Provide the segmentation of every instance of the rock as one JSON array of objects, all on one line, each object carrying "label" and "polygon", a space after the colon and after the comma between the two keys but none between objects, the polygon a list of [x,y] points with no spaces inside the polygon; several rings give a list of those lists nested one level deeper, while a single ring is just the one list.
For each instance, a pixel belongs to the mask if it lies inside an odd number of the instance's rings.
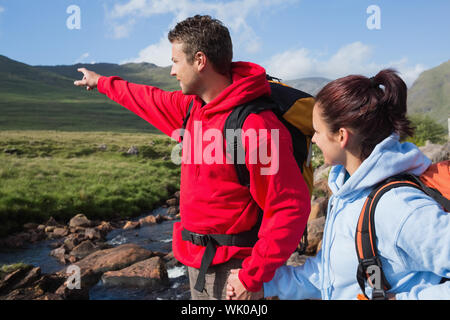
[{"label": "rock", "polygon": [[40,296],[44,295],[44,291],[38,287],[27,287],[29,288],[24,288],[16,289],[7,294],[6,296],[2,297],[2,299],[7,300],[35,300],[39,298]]},{"label": "rock", "polygon": [[44,232],[48,234],[53,232],[56,227],[54,226],[47,226],[44,230]]},{"label": "rock", "polygon": [[102,238],[105,238],[107,234],[113,230],[113,225],[112,227],[111,223],[104,221],[102,221],[96,228],[100,233],[102,236]]},{"label": "rock", "polygon": [[65,246],[61,246],[61,247],[55,249],[50,252],[50,255],[56,258],[57,258],[57,260],[63,264],[66,264],[66,260],[65,257],[66,251],[64,247]]},{"label": "rock", "polygon": [[322,217],[312,220],[308,222],[308,245],[306,250],[306,254],[309,255],[316,255],[318,246],[321,241],[323,236],[323,231],[325,222],[325,218],[323,215]]},{"label": "rock", "polygon": [[59,238],[67,236],[69,232],[67,228],[55,228],[52,233],[52,237],[55,238]]},{"label": "rock", "polygon": [[82,259],[87,256],[96,251],[98,251],[97,250],[96,246],[89,240],[87,240],[80,243],[80,244],[73,248],[74,249],[70,252],[70,256],[74,256],[78,259]]},{"label": "rock", "polygon": [[46,227],[46,226],[42,224],[38,226],[37,229],[39,231],[44,232]]},{"label": "rock", "polygon": [[290,257],[286,263],[286,265],[290,266],[294,266],[294,267],[298,266],[303,265],[308,257],[304,255],[299,255],[297,251],[295,251]]},{"label": "rock", "polygon": [[175,214],[179,213],[179,207],[175,206],[171,206],[173,207],[169,207],[167,211],[167,215],[171,216],[173,215],[177,215]]},{"label": "rock", "polygon": [[87,256],[75,264],[81,269],[81,284],[83,288],[87,287],[89,288],[97,283],[104,272],[120,270],[140,261],[150,258],[152,256],[152,252],[135,244],[124,244],[114,248],[102,250],[99,250]]},{"label": "rock", "polygon": [[43,240],[46,238],[46,234],[44,232],[36,231],[39,229],[35,229],[37,230],[30,233],[30,242],[33,243]]},{"label": "rock", "polygon": [[27,223],[23,225],[23,228],[27,230],[32,230],[37,228],[38,226],[38,224],[34,223]]},{"label": "rock", "polygon": [[427,157],[431,159],[433,163],[439,162],[441,161],[450,159],[450,142],[448,142],[444,145],[434,144],[428,141],[427,141],[425,146],[419,147],[419,148]]},{"label": "rock", "polygon": [[70,234],[70,235],[66,237],[64,241],[64,245],[67,249],[68,251],[72,251],[80,242],[77,234]]},{"label": "rock", "polygon": [[55,227],[59,225],[58,224],[54,218],[52,217],[50,217],[48,221],[47,221],[45,225],[47,226],[51,226]]},{"label": "rock", "polygon": [[38,297],[34,300],[64,300],[61,296],[53,293],[46,293],[41,296]]},{"label": "rock", "polygon": [[123,228],[125,230],[135,229],[140,227],[140,222],[138,221],[127,221]]},{"label": "rock", "polygon": [[169,207],[172,206],[178,206],[179,204],[179,199],[175,198],[170,198],[172,199],[168,199],[166,202],[166,203]]},{"label": "rock", "polygon": [[27,242],[31,239],[31,235],[27,233],[23,232],[17,234],[11,235],[2,240],[2,247],[9,248],[13,248],[15,249],[24,247],[26,242]]},{"label": "rock", "polygon": [[12,289],[15,290],[13,289],[23,288],[30,285],[36,281],[38,280],[41,275],[41,268],[39,267],[34,267],[36,268],[32,268],[25,276],[25,277],[16,284],[14,285]]},{"label": "rock", "polygon": [[133,146],[131,146],[126,153],[126,154],[131,155],[137,155],[139,152],[137,147]]},{"label": "rock", "polygon": [[328,175],[331,168],[329,165],[324,164],[324,165],[321,166],[314,170],[314,181],[328,180]]},{"label": "rock", "polygon": [[65,274],[45,274],[41,276],[41,277],[34,285],[39,288],[44,292],[49,292],[54,293],[67,279],[67,275]]},{"label": "rock", "polygon": [[183,266],[182,265],[174,256],[173,251],[163,257],[164,262],[165,260],[166,268],[169,269],[179,266]]},{"label": "rock", "polygon": [[21,266],[15,270],[7,274],[0,282],[0,295],[7,293],[9,291],[24,278],[33,267],[34,266],[28,265],[23,265]]},{"label": "rock", "polygon": [[322,197],[312,201],[311,207],[311,211],[309,216],[308,221],[313,220],[326,215],[328,202],[328,198],[324,197]]},{"label": "rock", "polygon": [[94,240],[98,240],[102,239],[102,235],[101,234],[97,229],[93,228],[86,228],[84,234],[87,239]]},{"label": "rock", "polygon": [[70,289],[68,288],[66,283],[65,283],[59,287],[55,292],[54,296],[59,297],[61,297],[61,300],[89,300],[89,287],[83,287],[83,286],[79,289]]},{"label": "rock", "polygon": [[69,226],[70,228],[85,227],[90,227],[91,225],[91,221],[83,214],[78,214],[72,218],[69,222]]},{"label": "rock", "polygon": [[151,215],[148,216],[143,218],[142,217],[139,221],[139,223],[141,226],[145,225],[156,224],[157,222],[157,220],[155,216]]},{"label": "rock", "polygon": [[141,261],[121,270],[106,272],[102,277],[103,285],[112,286],[123,286],[145,288],[158,288],[162,286],[168,285],[169,281],[167,271],[162,259],[156,256],[146,260]]}]

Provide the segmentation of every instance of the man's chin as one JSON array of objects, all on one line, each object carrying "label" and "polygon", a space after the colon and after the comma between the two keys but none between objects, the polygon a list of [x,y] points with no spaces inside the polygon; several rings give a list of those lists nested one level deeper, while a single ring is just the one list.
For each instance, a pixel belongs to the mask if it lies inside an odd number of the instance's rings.
[{"label": "man's chin", "polygon": [[192,95],[195,94],[190,91],[192,90],[189,90],[186,88],[181,87],[181,90],[184,95]]}]

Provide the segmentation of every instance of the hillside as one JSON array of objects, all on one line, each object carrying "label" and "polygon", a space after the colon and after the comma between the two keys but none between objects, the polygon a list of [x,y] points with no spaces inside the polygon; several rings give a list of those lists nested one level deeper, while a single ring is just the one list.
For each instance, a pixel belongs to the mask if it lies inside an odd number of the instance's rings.
[{"label": "hillside", "polygon": [[[0,130],[42,130],[89,131],[158,132],[153,126],[122,107],[113,102],[103,95],[75,87],[73,81],[81,78],[81,73],[77,72],[77,68],[84,67],[106,76],[117,75],[131,82],[152,85],[168,90],[179,90],[179,86],[175,78],[170,76],[170,67],[162,68],[150,63],[130,63],[122,65],[106,63],[51,66],[31,66],[0,55]],[[408,114],[426,114],[447,128],[447,119],[450,115],[450,60],[437,67],[423,72],[409,90],[408,95]],[[320,89],[328,83],[329,79],[314,77],[286,81],[287,84],[313,95],[317,94]]]},{"label": "hillside", "polygon": [[450,60],[436,67],[423,72],[408,91],[408,110],[409,114],[425,114],[442,125],[447,128],[447,120],[450,116]]},{"label": "hillside", "polygon": [[91,131],[158,132],[155,128],[148,123],[101,94],[93,92],[88,92],[82,88],[78,88],[73,85],[73,81],[81,78],[81,73],[77,72],[77,68],[84,67],[106,76],[117,75],[125,79],[136,83],[151,84],[167,90],[178,90],[178,82],[169,75],[169,68],[161,68],[148,63],[118,65],[102,63],[85,65],[81,64],[66,66],[31,66],[21,63],[0,55],[0,111],[2,115],[0,119],[0,130],[51,130],[74,131]]},{"label": "hillside", "polygon": [[310,94],[314,96],[315,95],[328,83],[332,80],[330,80],[325,78],[315,77],[311,77],[309,78],[304,78],[292,80],[285,81],[286,84]]}]

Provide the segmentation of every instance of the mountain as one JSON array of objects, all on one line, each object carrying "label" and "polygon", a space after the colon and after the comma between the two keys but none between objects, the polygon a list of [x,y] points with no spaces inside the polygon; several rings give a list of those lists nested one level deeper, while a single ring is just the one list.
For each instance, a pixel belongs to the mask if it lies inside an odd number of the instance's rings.
[{"label": "mountain", "polygon": [[303,78],[292,80],[285,81],[286,84],[293,87],[310,94],[314,96],[328,83],[332,80],[330,80],[325,78],[317,77],[310,77],[308,78]]},{"label": "mountain", "polygon": [[[175,78],[170,76],[170,67],[162,68],[150,63],[130,63],[121,65],[106,63],[51,66],[31,66],[0,55],[0,130],[32,130],[97,131],[125,131],[129,132],[144,131],[157,132],[155,128],[145,121],[109,99],[104,95],[93,92],[88,92],[83,88],[78,88],[73,85],[73,81],[81,78],[82,74],[76,71],[81,67],[85,67],[98,73],[107,76],[117,75],[131,82],[156,86],[168,91],[179,90],[179,86]],[[447,128],[447,120],[450,116],[450,60],[438,66],[423,72],[408,91],[408,114],[426,114],[443,125]],[[324,78],[315,77],[285,81],[285,83],[308,93],[314,95],[331,80]]]},{"label": "mountain", "polygon": [[436,67],[423,72],[413,84],[411,88],[408,91],[408,113],[413,114],[425,114],[442,125],[446,128],[448,126],[447,122],[450,117],[450,60]]},{"label": "mountain", "polygon": [[93,92],[88,92],[83,88],[73,86],[74,80],[81,79],[82,74],[76,71],[81,67],[85,67],[100,74],[108,76],[117,75],[134,83],[151,84],[166,90],[178,90],[179,86],[175,78],[170,77],[170,67],[162,68],[146,63],[130,63],[122,65],[102,63],[96,64],[80,64],[64,66],[31,66],[0,55],[0,130],[52,130],[75,131],[144,131],[157,132],[155,128],[145,121],[101,94]]}]

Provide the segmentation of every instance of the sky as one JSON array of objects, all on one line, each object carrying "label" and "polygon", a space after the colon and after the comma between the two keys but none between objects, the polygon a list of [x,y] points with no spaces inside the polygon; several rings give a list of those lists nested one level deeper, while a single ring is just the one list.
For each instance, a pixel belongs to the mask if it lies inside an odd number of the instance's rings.
[{"label": "sky", "polygon": [[222,21],[230,30],[233,42],[235,61],[251,61],[262,65],[270,75],[286,80],[308,77],[322,77],[333,79],[351,74],[375,75],[379,70],[389,67],[397,69],[409,87],[423,71],[437,66],[450,59],[450,0],[232,0],[228,1],[182,0],[0,0],[0,55],[32,65],[69,65],[77,63],[107,63],[148,62],[161,66],[170,66],[171,47],[166,34],[179,21],[196,14],[208,14]]}]

